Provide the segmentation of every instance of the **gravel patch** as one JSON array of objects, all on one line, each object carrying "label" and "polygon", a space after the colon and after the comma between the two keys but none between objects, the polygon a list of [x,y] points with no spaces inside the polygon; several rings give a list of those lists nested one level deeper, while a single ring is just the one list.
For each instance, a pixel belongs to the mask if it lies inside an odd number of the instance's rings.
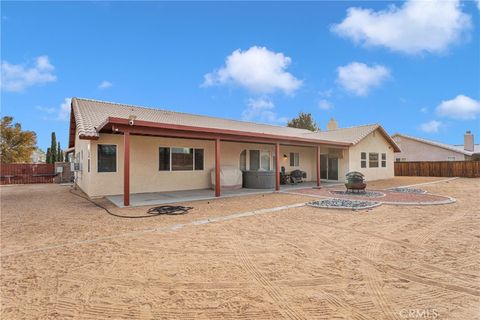
[{"label": "gravel patch", "polygon": [[392,192],[405,193],[423,194],[425,194],[428,192],[426,191],[421,189],[411,188],[407,188],[399,187],[397,188],[387,189]]},{"label": "gravel patch", "polygon": [[369,209],[381,205],[381,203],[372,201],[368,201],[343,199],[331,198],[333,199],[327,199],[310,202],[306,204],[313,207],[324,208],[347,209],[352,210]]},{"label": "gravel patch", "polygon": [[365,197],[368,198],[374,198],[383,197],[386,195],[385,194],[381,192],[369,191],[360,192],[344,191],[334,190],[336,191],[330,191],[331,194],[333,194],[345,196],[359,196],[363,198]]}]

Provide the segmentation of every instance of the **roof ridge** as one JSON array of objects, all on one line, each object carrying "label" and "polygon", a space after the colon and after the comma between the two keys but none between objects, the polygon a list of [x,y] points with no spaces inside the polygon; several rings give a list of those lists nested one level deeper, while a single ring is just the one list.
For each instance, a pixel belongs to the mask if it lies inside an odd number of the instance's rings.
[{"label": "roof ridge", "polygon": [[454,151],[468,155],[471,155],[475,152],[454,148],[454,145],[448,144],[434,140],[418,137],[408,135],[399,133],[395,133],[392,137],[395,136],[400,136],[418,141],[427,143],[435,145],[439,147],[442,147],[449,150]]},{"label": "roof ridge", "polygon": [[207,115],[197,114],[185,112],[175,111],[159,108],[142,106],[113,102],[102,100],[86,98],[78,97],[71,98],[72,99],[103,103],[106,104],[110,104],[127,107],[139,108],[149,110],[161,111],[192,116],[197,116],[214,119],[223,120],[233,121],[241,123],[248,123],[258,125],[263,125],[280,128],[285,128],[292,129],[296,131],[301,131],[305,133],[310,133],[310,131],[306,129],[297,128],[285,126],[257,122],[241,120],[236,119],[224,118]]}]

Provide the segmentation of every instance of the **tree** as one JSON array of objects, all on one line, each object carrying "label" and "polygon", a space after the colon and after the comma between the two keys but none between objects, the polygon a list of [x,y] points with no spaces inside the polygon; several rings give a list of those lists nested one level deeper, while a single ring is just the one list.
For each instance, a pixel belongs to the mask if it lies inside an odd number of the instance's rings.
[{"label": "tree", "polygon": [[308,113],[300,112],[297,117],[292,119],[293,120],[288,121],[287,126],[290,127],[305,129],[312,131],[319,131],[319,128],[313,118],[311,114],[312,113]]},{"label": "tree", "polygon": [[50,164],[52,163],[51,152],[50,148],[47,148],[46,159],[46,163]]},{"label": "tree", "polygon": [[51,135],[51,148],[50,146],[51,162],[49,163],[55,163],[53,162],[57,161],[57,145],[56,136],[55,132],[52,132]]},{"label": "tree", "polygon": [[5,163],[26,163],[31,161],[32,152],[36,149],[36,134],[32,131],[23,131],[20,123],[13,124],[13,117],[5,116],[1,119],[0,126],[0,162]]},{"label": "tree", "polygon": [[57,155],[57,161],[62,162],[63,162],[63,152],[61,148],[60,142],[58,142]]}]

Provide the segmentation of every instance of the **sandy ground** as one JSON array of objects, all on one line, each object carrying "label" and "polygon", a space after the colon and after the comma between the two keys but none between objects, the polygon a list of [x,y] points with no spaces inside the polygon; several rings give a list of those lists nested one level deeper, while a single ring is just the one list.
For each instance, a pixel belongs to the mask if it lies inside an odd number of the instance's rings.
[{"label": "sandy ground", "polygon": [[[311,201],[312,197],[282,194],[259,195],[189,203],[195,209],[185,216],[163,216],[137,220],[116,218],[69,192],[69,187],[54,185],[1,187],[1,319],[213,319],[217,318],[242,319],[480,319],[480,276],[479,253],[480,179],[458,179],[420,187],[435,194],[454,196],[458,201],[449,205],[400,207],[386,205],[367,211],[356,212],[300,207],[239,217],[231,214]],[[368,185],[376,189],[431,181],[439,179],[401,177]],[[119,209],[112,207],[112,211],[122,214],[143,214],[146,208]]]}]

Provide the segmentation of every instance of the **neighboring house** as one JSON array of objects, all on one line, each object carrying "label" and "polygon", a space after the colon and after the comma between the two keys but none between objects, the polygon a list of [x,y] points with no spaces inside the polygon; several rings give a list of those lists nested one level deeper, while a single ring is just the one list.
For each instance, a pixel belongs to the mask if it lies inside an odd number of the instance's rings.
[{"label": "neighboring house", "polygon": [[31,158],[31,162],[34,163],[45,163],[46,161],[46,155],[44,151],[38,148],[32,152]]},{"label": "neighboring house", "polygon": [[[341,129],[337,129],[334,121],[329,124],[330,131],[314,132],[301,129],[217,118],[78,98],[72,98],[69,147],[74,149],[74,158],[81,170],[76,173],[76,183],[90,197],[123,194],[125,206],[129,204],[129,193],[141,193],[212,188],[211,172],[220,179],[220,167],[229,166],[243,170],[276,171],[276,189],[280,190],[279,171],[284,166],[287,172],[298,169],[306,172],[306,180],[320,183],[320,179],[342,181],[348,171],[362,171],[368,180],[386,179],[394,176],[394,152],[400,152],[399,148],[381,126],[377,124]],[[219,196],[222,190],[216,182],[215,195]]]},{"label": "neighboring house", "polygon": [[479,156],[480,156],[480,145],[474,143],[474,135],[469,131],[467,131],[464,136],[464,145],[451,145],[416,137],[400,134],[393,135],[392,138],[400,148],[401,152],[397,153],[395,161],[459,161],[470,160]]}]

